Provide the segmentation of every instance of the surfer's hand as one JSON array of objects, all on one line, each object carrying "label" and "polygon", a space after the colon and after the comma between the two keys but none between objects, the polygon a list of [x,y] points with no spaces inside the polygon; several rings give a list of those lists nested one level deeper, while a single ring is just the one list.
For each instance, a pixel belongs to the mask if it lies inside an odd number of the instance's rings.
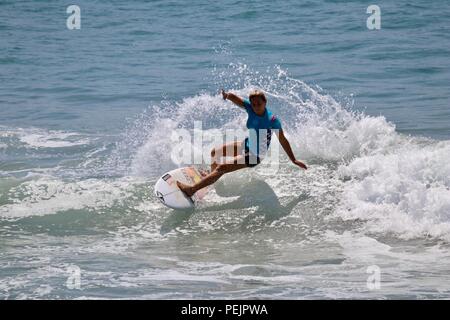
[{"label": "surfer's hand", "polygon": [[228,93],[226,92],[222,89],[221,92],[224,100],[226,100],[228,96]]},{"label": "surfer's hand", "polygon": [[298,160],[294,160],[293,163],[305,170],[307,170],[307,166],[302,162]]}]

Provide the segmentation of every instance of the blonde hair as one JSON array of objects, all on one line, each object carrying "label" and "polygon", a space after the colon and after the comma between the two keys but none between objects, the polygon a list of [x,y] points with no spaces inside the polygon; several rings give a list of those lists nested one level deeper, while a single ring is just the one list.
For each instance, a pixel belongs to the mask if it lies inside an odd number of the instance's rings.
[{"label": "blonde hair", "polygon": [[259,97],[265,102],[267,102],[266,96],[265,96],[264,92],[261,91],[256,89],[257,90],[252,90],[249,95],[249,99],[251,102],[251,99],[255,97]]}]

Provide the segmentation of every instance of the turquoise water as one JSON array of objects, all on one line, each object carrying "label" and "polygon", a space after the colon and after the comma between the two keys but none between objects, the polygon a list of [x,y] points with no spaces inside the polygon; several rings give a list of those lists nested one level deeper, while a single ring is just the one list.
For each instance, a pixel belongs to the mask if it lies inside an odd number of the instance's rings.
[{"label": "turquoise water", "polygon": [[[366,27],[368,1],[195,1],[188,4],[182,1],[76,1],[81,10],[81,30],[66,29],[67,3],[56,1],[1,1],[0,11],[0,297],[6,299],[61,298],[281,298],[307,299],[328,298],[449,298],[450,232],[450,59],[450,3],[443,1],[377,1],[381,9],[381,29],[372,31]],[[296,154],[310,166],[308,172],[300,172],[284,158],[278,173],[269,175],[265,164],[224,178],[195,213],[180,213],[165,208],[153,197],[153,184],[162,173],[178,166],[170,159],[171,146],[170,133],[178,127],[192,132],[195,121],[201,120],[206,132],[227,128],[240,129],[245,123],[245,115],[218,96],[220,87],[245,96],[255,86],[266,91],[271,109],[279,116]],[[370,291],[366,284],[368,266],[380,267],[381,287]],[[80,288],[71,289],[66,283],[74,267],[80,270]]]}]

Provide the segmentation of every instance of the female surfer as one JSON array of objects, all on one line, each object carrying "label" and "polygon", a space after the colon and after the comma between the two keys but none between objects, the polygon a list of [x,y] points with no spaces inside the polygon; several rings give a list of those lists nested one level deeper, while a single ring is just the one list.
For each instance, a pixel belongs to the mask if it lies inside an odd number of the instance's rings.
[{"label": "female surfer", "polygon": [[[306,165],[302,162],[296,159],[289,142],[284,134],[279,120],[266,106],[267,100],[263,92],[259,90],[255,90],[250,93],[248,101],[232,93],[222,90],[222,95],[224,100],[229,100],[246,111],[248,116],[246,125],[251,135],[243,141],[237,141],[225,144],[211,151],[212,162],[211,167],[211,172],[203,176],[202,180],[192,185],[187,185],[177,180],[177,185],[186,196],[190,197],[199,190],[214,183],[224,174],[248,167],[253,167],[260,163],[270,144],[272,133],[272,129],[276,133],[280,143],[291,161],[296,165],[303,169],[307,169]],[[233,157],[231,159],[220,163],[218,161],[222,155]]]}]

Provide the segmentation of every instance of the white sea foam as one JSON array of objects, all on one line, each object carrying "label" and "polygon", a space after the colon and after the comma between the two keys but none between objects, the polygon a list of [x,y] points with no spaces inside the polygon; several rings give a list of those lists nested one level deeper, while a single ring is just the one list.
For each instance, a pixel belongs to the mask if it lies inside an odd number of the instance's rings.
[{"label": "white sea foam", "polygon": [[0,138],[17,138],[26,148],[62,148],[76,146],[85,145],[90,143],[90,139],[87,137],[75,132],[69,132],[57,130],[49,130],[37,128],[15,128],[13,129],[4,127],[0,127],[1,133]]},{"label": "white sea foam", "polygon": [[[38,148],[59,148],[75,146],[88,144],[90,139],[82,138],[80,139],[78,133],[70,133],[58,131],[54,131],[40,132],[39,131],[35,133],[31,132],[26,132],[20,135],[20,141],[26,144],[31,147]],[[76,140],[72,138],[77,137]]]},{"label": "white sea foam", "polygon": [[45,176],[26,181],[11,189],[8,194],[8,204],[0,206],[0,217],[8,219],[17,219],[32,216],[40,216],[52,214],[71,209],[79,209],[98,210],[118,202],[131,195],[134,188],[133,183],[129,180],[125,178],[112,181],[112,180],[89,179],[78,181],[64,181],[55,177]]},{"label": "white sea foam", "polygon": [[366,228],[373,232],[392,232],[403,238],[409,238],[425,236],[431,236],[450,240],[450,164],[448,160],[450,156],[450,144],[447,140],[425,146],[410,143],[399,145],[397,150],[387,154],[375,154],[356,158],[347,165],[341,165],[338,171],[342,178],[352,180],[346,182],[343,192],[341,205],[336,212],[342,219],[360,219],[367,220]]}]

